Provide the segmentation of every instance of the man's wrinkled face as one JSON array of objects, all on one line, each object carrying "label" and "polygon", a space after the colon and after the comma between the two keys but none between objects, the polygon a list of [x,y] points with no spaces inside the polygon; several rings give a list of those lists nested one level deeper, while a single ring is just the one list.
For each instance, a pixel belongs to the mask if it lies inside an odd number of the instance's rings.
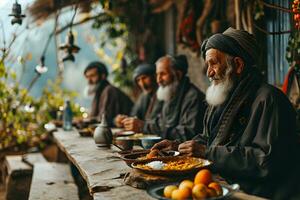
[{"label": "man's wrinkled face", "polygon": [[206,52],[206,56],[205,63],[207,67],[207,77],[216,85],[225,80],[226,78],[226,71],[228,67],[225,54],[215,49],[210,49]]},{"label": "man's wrinkled face", "polygon": [[98,72],[96,68],[93,68],[91,69],[87,71],[86,70],[85,76],[87,80],[89,85],[93,85],[97,84],[100,80],[100,78]]},{"label": "man's wrinkled face", "polygon": [[174,81],[175,76],[172,70],[170,65],[170,61],[168,60],[164,60],[158,63],[157,62],[156,69],[156,77],[157,83],[161,86],[166,86],[170,84]]},{"label": "man's wrinkled face", "polygon": [[141,74],[143,75],[138,76],[136,79],[136,81],[138,85],[141,89],[143,92],[147,93],[151,93],[153,91],[154,87],[154,83],[153,83],[154,81],[152,77],[150,76],[152,75]]},{"label": "man's wrinkled face", "polygon": [[209,105],[216,106],[223,104],[226,100],[227,99],[230,92],[234,85],[236,75],[235,70],[235,65],[233,61],[233,57],[231,57],[215,49],[211,49],[207,51],[206,55],[207,75],[209,78],[211,82],[211,84],[208,88],[206,92],[206,101],[207,101]]}]

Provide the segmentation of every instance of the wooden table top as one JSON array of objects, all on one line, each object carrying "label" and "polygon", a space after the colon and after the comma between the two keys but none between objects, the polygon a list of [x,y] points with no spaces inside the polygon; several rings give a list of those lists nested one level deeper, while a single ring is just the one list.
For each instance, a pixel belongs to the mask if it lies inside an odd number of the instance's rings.
[{"label": "wooden table top", "polygon": [[56,142],[59,147],[66,155],[71,162],[76,166],[87,183],[90,192],[94,199],[117,199],[126,198],[126,200],[133,199],[138,199],[149,200],[153,199],[143,190],[138,189],[125,185],[122,176],[131,169],[125,164],[125,162],[115,157],[117,149],[113,148],[99,148],[96,146],[92,137],[81,137],[76,130],[66,132],[60,129],[58,131],[53,133]]},{"label": "wooden table top", "polygon": [[[125,162],[116,157],[117,155],[117,149],[112,147],[111,149],[103,147],[99,148],[96,146],[92,137],[81,137],[76,130],[66,132],[60,128],[58,131],[53,133],[54,138],[59,148],[65,153],[68,158],[77,168],[87,183],[90,193],[95,199],[109,199],[111,200],[124,199],[128,200],[135,199],[151,200],[153,198],[147,194],[145,190],[138,189],[125,185],[122,178],[125,173],[129,172],[130,168],[125,163]],[[232,199],[258,200],[263,199],[258,197],[239,192],[235,192],[232,196]]]}]

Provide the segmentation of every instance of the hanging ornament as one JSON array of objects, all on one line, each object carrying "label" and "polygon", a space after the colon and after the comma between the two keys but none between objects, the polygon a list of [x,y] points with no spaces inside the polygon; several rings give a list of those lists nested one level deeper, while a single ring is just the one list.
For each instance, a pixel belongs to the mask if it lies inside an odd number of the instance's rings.
[{"label": "hanging ornament", "polygon": [[74,53],[78,53],[80,49],[80,47],[78,47],[78,46],[74,44],[74,36],[72,32],[72,30],[70,30],[66,38],[66,43],[62,45],[60,45],[59,49],[65,51],[67,55],[63,58],[63,61],[65,61],[69,60],[73,62],[75,61]]},{"label": "hanging ornament", "polygon": [[70,25],[70,30],[66,38],[66,43],[61,45],[60,45],[59,49],[65,51],[66,55],[63,59],[63,62],[68,61],[68,60],[74,62],[75,60],[74,53],[78,53],[80,49],[81,48],[74,44],[74,36],[72,31],[72,27],[74,19],[75,18],[78,6],[76,6],[74,10],[74,12]]},{"label": "hanging ornament", "polygon": [[13,5],[12,9],[12,13],[8,15],[13,17],[11,21],[11,23],[12,25],[16,23],[20,25],[22,24],[22,18],[23,18],[26,16],[23,14],[22,13],[21,5],[17,2],[17,0],[16,1]]},{"label": "hanging ornament", "polygon": [[44,61],[45,63],[45,58],[43,55],[40,60],[40,64],[35,67],[35,72],[40,75],[46,73],[48,70],[47,66],[46,68]]}]

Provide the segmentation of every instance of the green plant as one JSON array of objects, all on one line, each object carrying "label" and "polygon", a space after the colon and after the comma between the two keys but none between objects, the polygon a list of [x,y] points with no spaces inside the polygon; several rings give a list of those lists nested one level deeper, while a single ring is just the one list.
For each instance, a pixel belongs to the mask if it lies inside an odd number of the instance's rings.
[{"label": "green plant", "polygon": [[[21,87],[18,83],[16,74],[5,66],[3,61],[1,61],[0,66],[0,150],[13,147],[17,147],[17,150],[34,146],[40,147],[44,146],[43,140],[47,137],[46,131],[43,125],[57,117],[51,114],[58,110],[63,105],[66,98],[73,99],[76,95],[75,93],[61,88],[60,86],[61,80],[57,79],[53,82],[49,81],[48,85],[44,88],[42,96],[38,99],[36,99],[30,96],[27,89]],[[79,105],[73,103],[72,108],[76,117],[81,114]]]}]

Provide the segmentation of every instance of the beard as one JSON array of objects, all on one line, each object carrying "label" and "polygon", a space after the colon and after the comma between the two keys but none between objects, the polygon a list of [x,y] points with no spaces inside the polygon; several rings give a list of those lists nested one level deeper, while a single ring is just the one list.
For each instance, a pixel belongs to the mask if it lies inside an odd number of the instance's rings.
[{"label": "beard", "polygon": [[170,101],[175,94],[179,84],[179,81],[178,80],[174,80],[173,82],[169,84],[164,86],[160,84],[158,88],[156,93],[157,97],[158,100],[163,101]]},{"label": "beard", "polygon": [[88,84],[84,89],[84,96],[87,98],[92,98],[94,97],[99,86],[99,83],[95,83],[97,84]]},{"label": "beard", "polygon": [[232,65],[228,65],[228,67],[225,73],[225,75],[222,82],[221,82],[217,84],[213,79],[211,84],[208,88],[206,92],[206,100],[210,106],[218,106],[223,104],[227,99],[234,85],[234,79],[232,74],[233,68],[233,66]]}]

